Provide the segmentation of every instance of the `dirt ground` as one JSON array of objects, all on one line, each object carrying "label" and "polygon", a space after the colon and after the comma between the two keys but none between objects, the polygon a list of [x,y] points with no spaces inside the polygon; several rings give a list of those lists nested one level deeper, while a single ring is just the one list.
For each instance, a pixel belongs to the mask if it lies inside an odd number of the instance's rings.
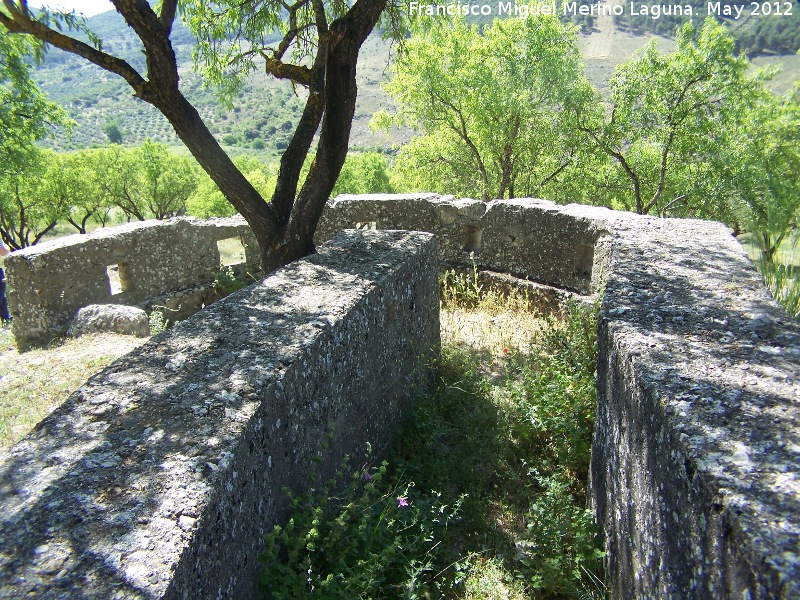
[{"label": "dirt ground", "polygon": [[32,427],[53,410],[89,378],[121,356],[144,343],[148,339],[115,334],[94,334],[75,339],[57,340],[46,348],[27,351],[22,353],[18,352],[12,334],[3,328],[0,332],[0,453],[21,439]]}]

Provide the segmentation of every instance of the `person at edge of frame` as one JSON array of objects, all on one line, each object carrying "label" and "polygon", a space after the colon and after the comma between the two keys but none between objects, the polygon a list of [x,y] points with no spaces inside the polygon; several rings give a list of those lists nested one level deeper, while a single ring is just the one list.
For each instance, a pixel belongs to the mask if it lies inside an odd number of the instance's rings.
[{"label": "person at edge of frame", "polygon": [[[0,267],[0,321],[5,328],[11,324],[11,317],[8,310],[6,295],[6,280],[4,271],[2,267]],[[11,252],[7,245],[0,238],[0,257],[5,257]]]}]

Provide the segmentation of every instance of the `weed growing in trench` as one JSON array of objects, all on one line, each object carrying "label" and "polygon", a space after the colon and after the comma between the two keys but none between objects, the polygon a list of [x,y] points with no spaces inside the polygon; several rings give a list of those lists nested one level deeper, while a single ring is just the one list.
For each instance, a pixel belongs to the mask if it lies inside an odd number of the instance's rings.
[{"label": "weed growing in trench", "polygon": [[261,575],[261,585],[273,599],[313,598],[349,600],[355,598],[423,598],[432,591],[440,591],[437,579],[438,565],[445,553],[448,525],[458,517],[460,498],[451,504],[444,503],[440,494],[433,492],[418,494],[412,482],[402,477],[387,478],[387,464],[350,471],[347,460],[335,477],[320,490],[292,498],[294,515],[284,528],[277,526],[266,537],[266,548],[260,559],[265,565]]},{"label": "weed growing in trench", "polygon": [[[585,504],[594,401],[596,312],[572,306],[563,319],[540,318],[535,341],[517,346],[485,347],[446,334],[435,389],[418,400],[391,449],[388,461],[376,469],[341,469],[338,480],[312,496],[294,500],[295,514],[287,526],[268,535],[263,580],[272,598],[495,598],[604,597],[602,562],[592,518]],[[497,303],[486,321],[487,332],[496,320]],[[518,316],[518,323],[530,324],[530,314]]]}]

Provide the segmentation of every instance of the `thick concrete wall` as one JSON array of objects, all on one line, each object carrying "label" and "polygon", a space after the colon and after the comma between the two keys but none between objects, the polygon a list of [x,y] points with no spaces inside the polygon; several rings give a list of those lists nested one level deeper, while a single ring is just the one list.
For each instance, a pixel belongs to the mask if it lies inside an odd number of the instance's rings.
[{"label": "thick concrete wall", "polygon": [[[383,449],[408,400],[430,382],[431,354],[438,351],[439,333],[436,252],[433,237],[421,232],[343,232],[313,256],[297,262],[215,304],[123,358],[91,379],[0,461],[0,598],[129,598],[255,598],[257,559],[265,532],[288,515],[287,497],[280,488],[302,489],[317,456],[322,477],[328,477],[341,463],[344,454],[363,456],[366,442]],[[330,446],[322,445],[330,432]]]},{"label": "thick concrete wall", "polygon": [[[65,333],[77,310],[87,305],[107,303],[150,306],[154,301],[166,303],[175,292],[183,292],[169,307],[181,305],[180,319],[199,309],[209,298],[200,293],[212,283],[220,269],[220,257],[216,242],[228,238],[240,238],[247,251],[247,264],[253,269],[258,265],[258,250],[252,233],[241,218],[203,221],[195,219],[181,218],[167,221],[150,221],[100,229],[88,235],[71,235],[15,252],[6,258],[6,270],[12,289],[9,295],[9,307],[13,320],[13,331],[20,347],[45,343]],[[121,293],[113,294],[107,268],[116,264],[122,288]]]},{"label": "thick concrete wall", "polygon": [[440,260],[454,265],[469,264],[470,249],[481,266],[584,292],[605,285],[599,330],[598,403],[593,446],[590,491],[592,505],[605,540],[612,598],[800,598],[800,327],[773,301],[744,251],[724,226],[712,222],[651,218],[581,206],[561,206],[538,200],[485,203],[430,195],[345,197],[329,203],[320,234],[324,237],[342,225],[367,224],[379,227],[417,227],[435,233],[440,241]]},{"label": "thick concrete wall", "polygon": [[722,225],[701,221],[620,218],[612,225],[613,237],[599,330],[598,403],[591,467],[591,500],[605,539],[613,598],[800,598],[800,327],[771,298],[740,245]]},{"label": "thick concrete wall", "polygon": [[365,196],[342,195],[328,203],[317,231],[317,240],[321,242],[345,227],[363,227],[383,229],[411,229],[435,233],[439,244],[439,258],[442,265],[471,267],[473,258],[479,268],[524,277],[543,284],[589,295],[596,290],[601,269],[594,267],[601,258],[594,255],[597,242],[607,232],[605,221],[613,213],[605,209],[580,205],[560,206],[548,201],[527,199],[486,202],[428,194],[394,195],[382,194]]}]

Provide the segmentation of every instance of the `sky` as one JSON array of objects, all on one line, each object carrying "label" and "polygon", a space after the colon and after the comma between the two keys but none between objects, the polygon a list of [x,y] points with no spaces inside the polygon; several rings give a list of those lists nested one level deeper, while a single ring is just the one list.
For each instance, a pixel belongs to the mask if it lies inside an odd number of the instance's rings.
[{"label": "sky", "polygon": [[28,5],[38,7],[47,6],[52,9],[58,9],[66,11],[75,10],[75,12],[80,13],[88,17],[110,10],[114,8],[110,0],[30,0]]}]

